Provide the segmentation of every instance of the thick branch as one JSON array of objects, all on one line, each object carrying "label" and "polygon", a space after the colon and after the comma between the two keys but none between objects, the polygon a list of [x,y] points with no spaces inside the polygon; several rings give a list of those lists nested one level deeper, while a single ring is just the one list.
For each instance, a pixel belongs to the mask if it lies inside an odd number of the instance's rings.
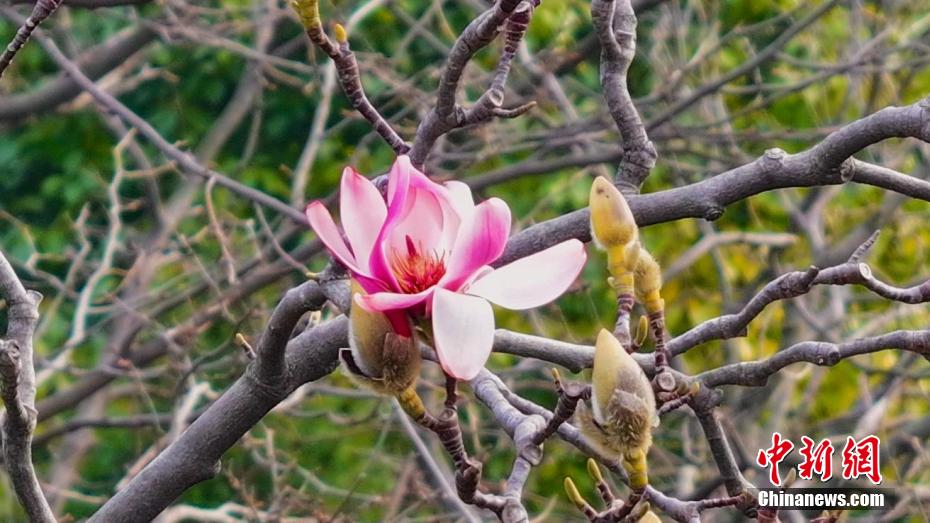
[{"label": "thick branch", "polygon": [[[858,180],[864,164],[848,158],[868,146],[886,139],[908,137],[930,142],[930,98],[902,107],[889,107],[838,129],[812,148],[797,154],[788,154],[779,149],[771,149],[755,161],[690,185],[650,194],[630,196],[628,202],[640,227],[690,217],[716,220],[722,215],[726,206],[754,195],[781,188],[835,185]],[[494,263],[499,266],[572,238],[590,240],[589,214],[587,209],[582,209],[527,228],[512,237],[503,256]],[[908,196],[930,201],[930,183],[870,169],[863,182],[892,190],[905,190]]]},{"label": "thick branch", "polygon": [[347,346],[347,318],[341,317],[306,331],[287,343],[286,365],[290,372],[289,378],[272,387],[262,383],[256,375],[257,367],[253,366],[202,415],[169,447],[139,473],[129,484],[106,503],[90,520],[96,522],[150,521],[186,490],[195,484],[210,478],[217,474],[220,457],[276,405],[299,386],[327,375],[336,368],[338,349]]},{"label": "thick branch", "polygon": [[904,350],[925,356],[930,355],[930,329],[920,331],[897,331],[878,336],[839,343],[816,341],[801,342],[778,352],[770,358],[749,362],[744,362],[727,365],[700,374],[696,377],[709,387],[724,385],[763,386],[771,376],[783,368],[794,363],[807,362],[822,366],[833,366],[842,360],[853,356],[894,349]]},{"label": "thick branch", "polygon": [[256,349],[256,375],[263,383],[270,384],[283,382],[287,379],[286,356],[287,343],[295,326],[302,315],[311,310],[317,310],[326,302],[326,297],[316,282],[309,281],[288,291],[273,312],[263,333]]},{"label": "thick branch", "polygon": [[23,23],[16,33],[4,52],[0,57],[0,78],[11,63],[14,57],[25,44],[33,32],[38,26],[42,22],[58,9],[61,4],[62,0],[37,0],[30,15]]},{"label": "thick branch", "polygon": [[3,460],[18,498],[30,520],[34,522],[55,522],[54,517],[38,481],[32,462],[31,444],[36,422],[35,399],[36,394],[33,349],[33,335],[39,316],[37,308],[42,296],[35,291],[26,291],[4,255],[0,252],[0,299],[5,300],[8,310],[8,323],[5,338],[0,339],[0,391],[6,410],[2,423],[2,446]]},{"label": "thick branch", "polygon": [[806,271],[798,271],[785,274],[770,282],[745,305],[739,312],[722,316],[703,322],[669,342],[668,347],[673,355],[678,355],[696,346],[711,340],[732,338],[745,335],[747,326],[772,302],[796,297],[808,292],[813,285],[843,285],[858,284],[887,299],[910,304],[922,303],[930,301],[930,281],[908,288],[899,288],[881,281],[874,277],[869,266],[863,263],[848,263],[822,270],[812,267]]}]

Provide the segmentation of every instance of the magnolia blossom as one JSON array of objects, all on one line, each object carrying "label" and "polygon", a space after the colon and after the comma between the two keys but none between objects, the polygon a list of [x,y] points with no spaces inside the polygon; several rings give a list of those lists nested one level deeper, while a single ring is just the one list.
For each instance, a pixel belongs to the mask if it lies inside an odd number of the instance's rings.
[{"label": "magnolia blossom", "polygon": [[465,380],[475,377],[488,359],[493,344],[494,318],[489,301],[509,309],[528,309],[550,302],[563,293],[578,275],[587,258],[581,241],[569,240],[494,270],[490,265],[502,255],[511,229],[511,214],[506,202],[494,197],[475,205],[469,187],[458,181],[437,184],[411,165],[409,157],[399,156],[389,172],[386,199],[372,182],[348,166],[341,179],[340,207],[341,231],[321,201],[312,202],[305,211],[311,226],[335,258],[347,267],[364,290],[353,297],[366,310],[384,312],[399,335],[412,336],[411,319],[428,329],[430,319],[434,346],[443,369],[451,376]]}]

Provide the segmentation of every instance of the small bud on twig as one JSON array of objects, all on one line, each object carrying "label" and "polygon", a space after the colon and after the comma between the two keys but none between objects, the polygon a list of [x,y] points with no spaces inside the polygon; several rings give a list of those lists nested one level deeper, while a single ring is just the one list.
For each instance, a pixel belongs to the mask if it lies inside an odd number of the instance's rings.
[{"label": "small bud on twig", "polygon": [[636,352],[645,342],[649,333],[649,324],[647,316],[640,316],[635,333],[634,341],[631,347],[631,352]]},{"label": "small bud on twig", "polygon": [[333,29],[335,38],[340,44],[347,42],[347,38],[348,38],[346,29],[340,24],[336,23]]},{"label": "small bud on twig", "polygon": [[254,349],[242,333],[236,332],[235,339],[236,343],[242,347],[245,354],[250,360],[256,359],[256,353]]}]

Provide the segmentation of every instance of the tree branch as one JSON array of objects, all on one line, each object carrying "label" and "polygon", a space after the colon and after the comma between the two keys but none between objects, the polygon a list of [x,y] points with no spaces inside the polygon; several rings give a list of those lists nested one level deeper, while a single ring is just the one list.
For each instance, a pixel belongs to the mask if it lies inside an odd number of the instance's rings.
[{"label": "tree branch", "polygon": [[627,194],[636,194],[656,163],[657,153],[654,144],[649,140],[643,123],[630,95],[627,84],[627,72],[635,56],[636,44],[636,17],[630,0],[593,0],[591,6],[592,22],[601,45],[600,80],[607,107],[616,124],[621,137],[622,155],[614,182]]},{"label": "tree branch", "polygon": [[[789,154],[779,149],[771,149],[755,161],[693,184],[650,194],[629,196],[628,203],[640,227],[685,218],[703,218],[710,221],[720,218],[728,205],[754,195],[780,188],[836,185],[859,180],[864,167],[863,163],[848,158],[866,147],[886,139],[910,137],[930,143],[930,98],[907,106],[887,108],[842,127],[808,150],[795,154]],[[500,266],[571,238],[590,241],[589,213],[587,209],[581,209],[527,228],[511,237],[505,252],[494,264]],[[862,182],[892,190],[907,190],[904,194],[930,202],[930,183],[903,176],[893,176],[890,172],[869,169]]]},{"label": "tree branch", "polygon": [[[460,126],[466,122],[466,111],[457,105],[456,97],[464,68],[476,52],[486,46],[499,34],[504,23],[521,2],[517,0],[499,0],[491,7],[482,13],[466,27],[456,41],[440,78],[436,103],[425,119],[419,125],[410,155],[412,163],[417,166],[422,166],[437,139],[448,131]],[[482,96],[480,105],[499,103],[503,101],[492,96]]]},{"label": "tree branch", "polygon": [[[75,7],[91,9],[123,6],[130,5],[139,5],[149,3],[153,0],[64,0],[64,4],[70,7]],[[32,0],[10,0],[10,4],[16,5],[33,3]]]},{"label": "tree branch", "polygon": [[[74,98],[82,92],[81,86],[68,73],[63,73],[53,79],[46,81],[41,87],[29,92],[0,98],[0,121],[12,121],[45,112]],[[144,25],[121,33],[101,44],[89,49],[74,60],[88,77],[96,80],[127,60],[131,56],[150,43],[157,37],[157,33]]]},{"label": "tree branch", "polygon": [[37,523],[54,522],[55,518],[42,491],[32,463],[31,443],[36,423],[35,394],[36,396],[33,348],[33,335],[39,318],[38,305],[42,297],[38,292],[25,290],[5,256],[0,251],[0,298],[6,302],[8,309],[8,322],[5,338],[0,339],[0,391],[6,410],[2,420],[2,446],[3,460],[18,498],[30,520]]},{"label": "tree branch", "polygon": [[677,355],[705,342],[716,339],[726,339],[745,335],[748,324],[756,317],[772,302],[789,299],[805,294],[815,285],[842,285],[859,284],[887,299],[910,304],[922,303],[930,301],[930,280],[919,285],[904,289],[887,284],[874,277],[868,265],[863,263],[848,263],[822,270],[812,267],[805,271],[796,271],[782,275],[768,284],[747,303],[738,313],[725,315],[705,321],[670,341],[668,347],[673,355]]},{"label": "tree branch", "polygon": [[58,9],[63,0],[37,0],[30,15],[23,23],[14,36],[14,37],[0,57],[0,78],[11,63],[13,59],[18,52],[25,44],[38,26],[42,22]]},{"label": "tree branch", "polygon": [[352,105],[363,117],[371,123],[375,131],[384,139],[397,155],[406,154],[411,148],[390,125],[372,104],[364,92],[359,68],[355,55],[350,48],[346,31],[341,25],[337,27],[337,41],[333,42],[324,31],[319,12],[319,0],[295,0],[293,4],[298,12],[309,39],[332,59],[341,87]]},{"label": "tree branch", "polygon": [[768,359],[731,364],[699,374],[695,377],[709,387],[724,385],[763,386],[767,383],[769,377],[783,368],[794,363],[807,362],[822,366],[833,366],[842,360],[853,356],[893,349],[908,351],[927,357],[930,353],[930,330],[912,331],[899,330],[879,336],[838,343],[818,341],[805,341],[781,350]]},{"label": "tree branch", "polygon": [[336,368],[339,349],[347,346],[348,323],[346,317],[339,317],[304,332],[288,342],[285,363],[291,374],[286,380],[274,384],[262,383],[255,364],[213,404],[170,446],[166,449],[91,517],[91,522],[134,521],[150,521],[188,488],[215,475],[218,471],[219,458],[276,405],[303,384],[325,377]]}]

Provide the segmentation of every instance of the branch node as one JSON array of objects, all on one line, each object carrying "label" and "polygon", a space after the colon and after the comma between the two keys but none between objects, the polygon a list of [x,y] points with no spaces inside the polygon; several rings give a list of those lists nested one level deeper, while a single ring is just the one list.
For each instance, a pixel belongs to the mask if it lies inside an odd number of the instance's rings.
[{"label": "branch node", "polygon": [[706,221],[711,222],[715,221],[724,215],[724,208],[716,203],[712,203],[704,210],[703,217]]},{"label": "branch node", "polygon": [[776,147],[774,148],[766,149],[762,158],[762,164],[763,170],[767,173],[774,172],[783,167],[787,154],[783,149]]}]

